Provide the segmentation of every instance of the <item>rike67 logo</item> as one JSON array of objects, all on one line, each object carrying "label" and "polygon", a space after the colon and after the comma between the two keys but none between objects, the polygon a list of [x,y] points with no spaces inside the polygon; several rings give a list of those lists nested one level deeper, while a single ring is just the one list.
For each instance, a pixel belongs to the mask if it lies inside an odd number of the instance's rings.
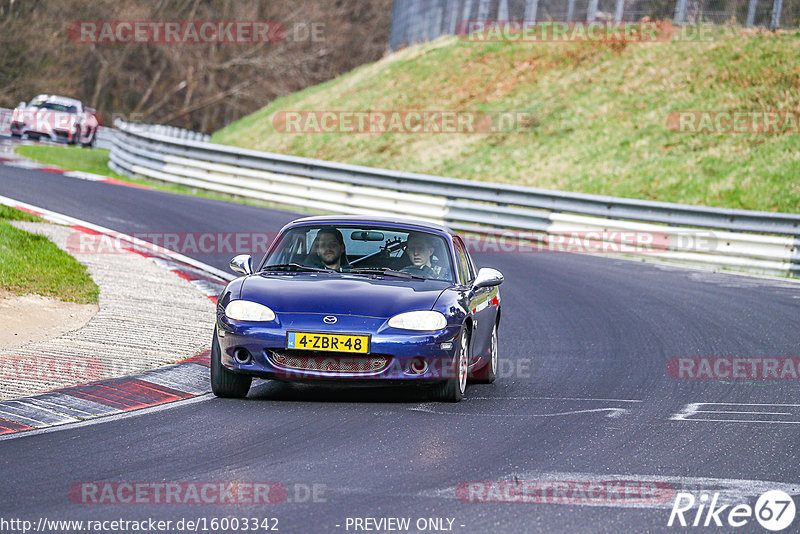
[{"label": "rike67 logo", "polygon": [[668,522],[668,526],[697,527],[721,526],[741,527],[749,524],[753,518],[764,528],[771,531],[780,531],[785,529],[793,523],[796,513],[796,506],[791,496],[782,490],[772,490],[764,493],[759,497],[754,507],[747,504],[738,504],[734,506],[718,504],[720,493],[714,493],[712,497],[707,493],[703,493],[697,498],[691,493],[680,492],[676,495]]}]

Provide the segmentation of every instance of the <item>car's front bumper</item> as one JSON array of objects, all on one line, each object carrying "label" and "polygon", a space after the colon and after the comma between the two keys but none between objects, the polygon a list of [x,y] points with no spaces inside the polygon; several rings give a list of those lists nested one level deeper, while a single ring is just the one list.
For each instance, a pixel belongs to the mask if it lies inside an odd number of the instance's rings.
[{"label": "car's front bumper", "polygon": [[[290,381],[334,381],[342,384],[365,383],[381,384],[401,381],[419,383],[439,382],[456,376],[453,361],[462,328],[458,325],[450,325],[439,331],[423,332],[394,329],[386,326],[386,319],[355,316],[340,316],[336,325],[326,325],[321,322],[322,316],[318,314],[304,314],[266,324],[233,322],[222,316],[218,321],[218,338],[223,366],[233,372],[265,378]],[[370,335],[370,354],[287,349],[287,331],[346,334]],[[243,362],[242,356],[248,356],[250,360]]]},{"label": "car's front bumper", "polygon": [[71,143],[75,141],[76,137],[74,133],[67,130],[57,129],[53,130],[42,128],[36,128],[30,124],[12,123],[10,129],[11,134],[19,136],[24,136],[37,139],[46,138],[54,142]]}]

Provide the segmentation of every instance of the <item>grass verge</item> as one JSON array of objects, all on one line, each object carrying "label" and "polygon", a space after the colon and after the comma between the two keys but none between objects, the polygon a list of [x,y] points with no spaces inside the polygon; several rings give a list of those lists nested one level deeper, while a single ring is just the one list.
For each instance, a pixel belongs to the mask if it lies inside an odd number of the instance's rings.
[{"label": "grass verge", "polygon": [[10,220],[38,222],[42,220],[31,214],[0,205],[0,287],[7,291],[17,294],[37,294],[77,303],[98,304],[99,289],[89,275],[84,266],[66,252],[60,249],[46,237],[23,231],[9,224]]},{"label": "grass verge", "polygon": [[[800,32],[717,27],[707,40],[651,42],[469,42],[452,36],[410,47],[323,84],[287,96],[213,134],[212,142],[280,153],[406,171],[559,190],[722,207],[800,213],[800,160],[797,149],[799,133],[733,133],[729,131],[676,131],[668,122],[671,113],[685,111],[781,113],[800,111],[800,70],[795,62],[786,59],[800,57]],[[324,133],[285,133],[281,111],[393,111],[524,112],[526,119],[512,128],[492,133]]]},{"label": "grass verge", "polygon": [[126,179],[118,175],[108,167],[109,151],[101,149],[89,149],[71,146],[27,145],[16,146],[15,152],[22,156],[45,164],[52,165],[69,170],[74,170],[106,176],[119,179]]}]

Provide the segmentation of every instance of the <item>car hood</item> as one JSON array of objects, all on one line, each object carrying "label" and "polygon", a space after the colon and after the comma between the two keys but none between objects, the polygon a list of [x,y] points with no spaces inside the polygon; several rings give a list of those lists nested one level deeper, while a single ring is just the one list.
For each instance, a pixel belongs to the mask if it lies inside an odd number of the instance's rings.
[{"label": "car hood", "polygon": [[278,314],[293,313],[322,313],[356,315],[386,318],[405,311],[431,309],[441,293],[451,285],[447,282],[432,280],[411,280],[395,278],[380,278],[351,275],[304,273],[300,274],[259,274],[248,277],[243,283],[240,298],[261,303],[269,307]]}]

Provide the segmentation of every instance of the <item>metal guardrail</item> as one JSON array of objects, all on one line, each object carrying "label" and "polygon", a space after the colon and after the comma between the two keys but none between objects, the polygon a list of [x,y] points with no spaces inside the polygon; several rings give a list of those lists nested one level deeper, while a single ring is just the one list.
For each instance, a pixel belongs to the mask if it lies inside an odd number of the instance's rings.
[{"label": "metal guardrail", "polygon": [[120,122],[116,123],[110,165],[117,173],[142,176],[225,194],[323,211],[358,214],[391,214],[420,217],[442,222],[459,231],[497,236],[512,231],[515,239],[535,244],[558,242],[561,238],[580,234],[600,242],[638,238],[620,236],[620,232],[656,236],[655,242],[646,249],[644,256],[690,263],[712,265],[772,274],[800,275],[800,215],[795,214],[716,208],[564,192],[379,169],[276,154],[162,135],[137,125]]},{"label": "metal guardrail", "polygon": [[[137,131],[156,134],[175,138],[208,142],[210,138],[210,135],[186,129],[167,125],[156,125],[137,123],[126,123],[128,127]],[[117,119],[115,125],[121,120]]]}]

